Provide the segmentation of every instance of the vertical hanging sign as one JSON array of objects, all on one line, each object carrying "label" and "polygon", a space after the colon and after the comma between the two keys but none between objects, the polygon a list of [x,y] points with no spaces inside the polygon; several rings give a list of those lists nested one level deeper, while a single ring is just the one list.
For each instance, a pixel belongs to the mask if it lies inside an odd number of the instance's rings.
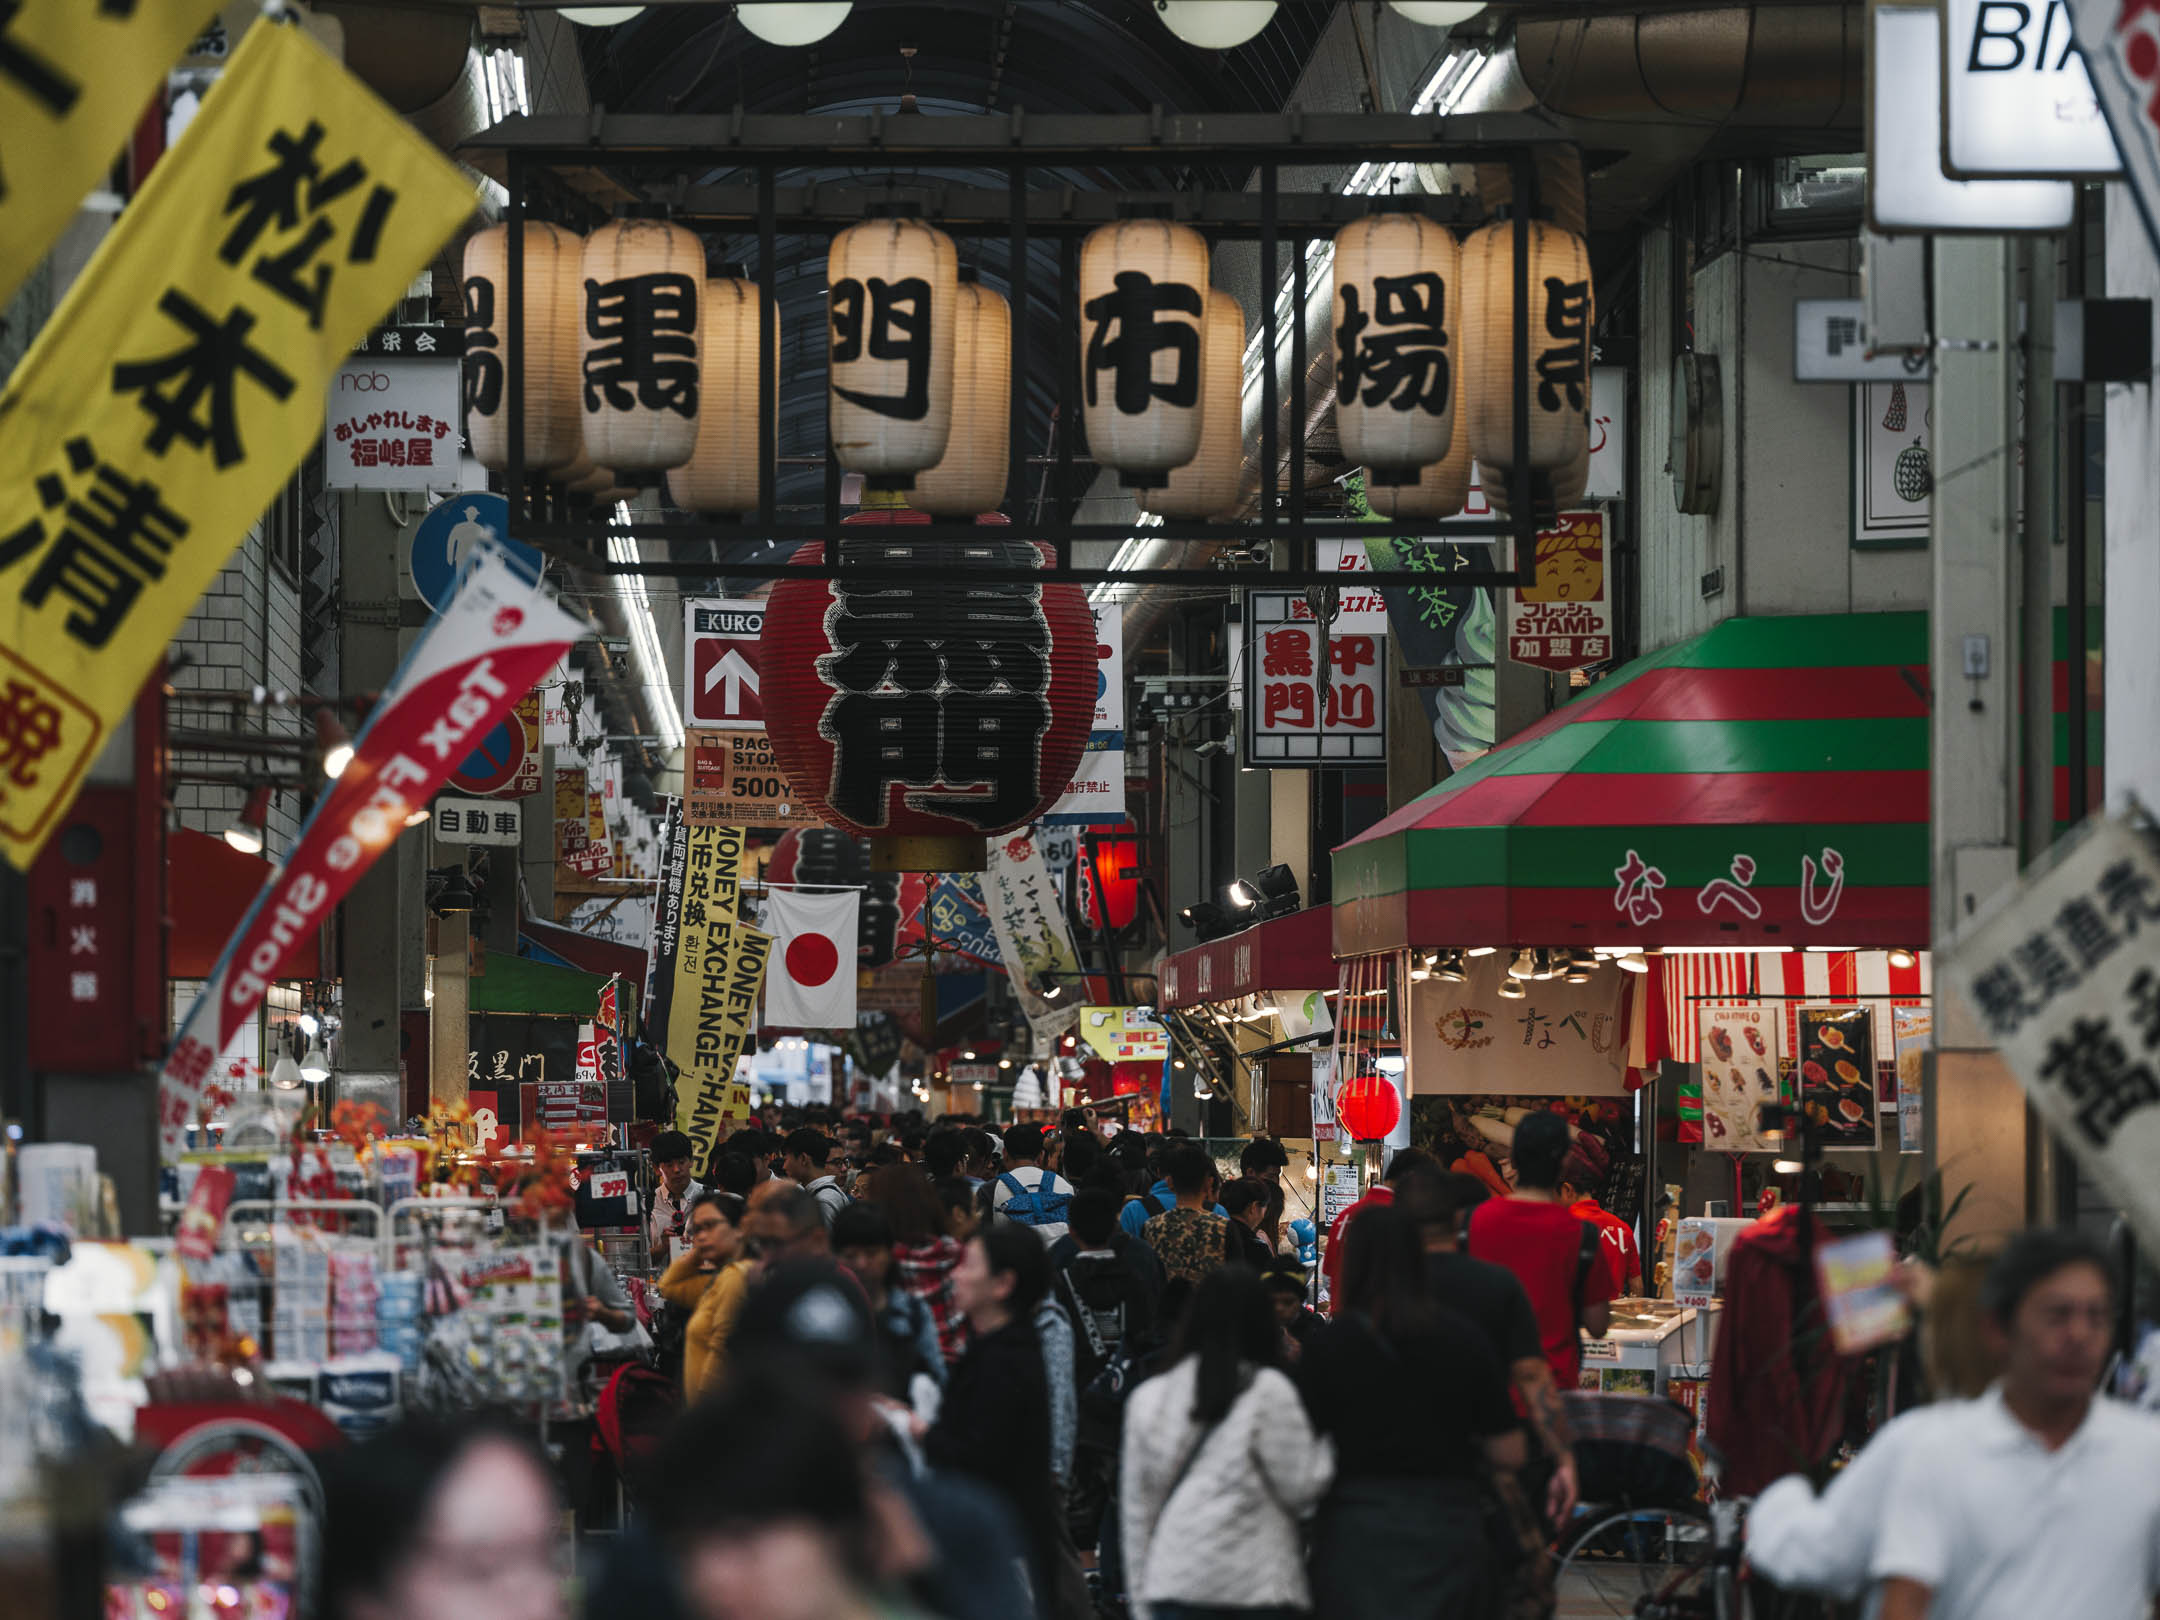
[{"label": "vertical hanging sign", "polygon": [[738,827],[688,827],[675,933],[675,959],[665,1051],[678,1067],[676,1128],[691,1137],[694,1163],[703,1165],[724,1135],[747,1116],[747,1089],[734,1083],[736,1066],[756,1030],[758,1003],[772,938],[739,919],[740,870],[746,834]]}]

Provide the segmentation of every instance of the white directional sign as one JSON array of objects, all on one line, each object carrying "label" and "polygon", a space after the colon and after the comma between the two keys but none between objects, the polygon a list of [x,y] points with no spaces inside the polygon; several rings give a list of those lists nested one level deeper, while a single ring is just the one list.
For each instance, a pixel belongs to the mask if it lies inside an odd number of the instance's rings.
[{"label": "white directional sign", "polygon": [[688,601],[685,606],[685,668],[684,719],[686,727],[762,731],[765,727],[760,686],[760,641],[765,612],[763,602],[709,599]]},{"label": "white directional sign", "polygon": [[1946,137],[1943,168],[1952,177],[2106,177],[2121,173],[2120,160],[2083,59],[2073,42],[2070,16],[2064,0],[1947,0],[1944,15]]}]

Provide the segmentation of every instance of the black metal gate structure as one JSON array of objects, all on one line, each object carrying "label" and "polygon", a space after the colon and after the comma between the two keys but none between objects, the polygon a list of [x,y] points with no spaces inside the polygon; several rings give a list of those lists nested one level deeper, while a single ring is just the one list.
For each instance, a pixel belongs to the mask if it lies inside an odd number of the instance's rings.
[{"label": "black metal gate structure", "polygon": [[[1342,583],[1343,575],[1315,566],[1315,541],[1371,537],[1374,523],[1307,511],[1306,480],[1308,247],[1370,211],[1374,197],[1283,185],[1286,170],[1305,175],[1353,164],[1507,163],[1523,208],[1514,209],[1513,458],[1507,519],[1455,520],[1427,546],[1511,538],[1516,559],[1532,559],[1537,522],[1528,468],[1529,218],[1536,205],[1538,150],[1571,142],[1558,125],[1536,114],[1080,116],[870,114],[862,117],[717,115],[608,115],[505,119],[458,153],[508,190],[504,341],[511,534],[595,573],[676,577],[870,579],[903,569],[865,559],[793,564],[770,550],[842,535],[841,469],[828,448],[823,458],[823,512],[807,520],[783,518],[778,497],[778,289],[784,243],[822,260],[830,237],[877,212],[915,212],[967,248],[1003,245],[1012,318],[1010,461],[1001,541],[1043,542],[1055,552],[1053,569],[981,572],[983,581],[1308,587]],[[740,259],[762,290],[758,416],[759,508],[732,522],[689,514],[635,522],[630,532],[667,550],[666,557],[611,558],[605,540],[624,532],[610,510],[566,495],[524,466],[523,223],[539,218],[581,229],[625,211],[665,217],[701,233],[712,260]],[[1257,242],[1261,296],[1260,484],[1255,512],[1233,521],[1074,522],[1058,507],[1028,515],[1030,467],[1053,473],[1060,501],[1073,497],[1081,360],[1077,248],[1087,232],[1121,217],[1152,214],[1189,224],[1210,240]],[[1193,567],[1075,567],[1073,543],[1142,539],[1266,548],[1272,562],[1221,576]],[[1031,458],[1029,401],[1041,367],[1050,376],[1056,447]],[[1531,585],[1535,567],[1448,570],[1450,587]],[[1478,203],[1456,193],[1421,197],[1415,205],[1445,224],[1477,223]],[[907,528],[909,541],[983,540],[984,530],[967,522],[935,521]],[[1358,574],[1360,586],[1434,585],[1433,571],[1390,569]],[[1170,173],[1251,176],[1249,185],[1165,188]],[[1060,273],[1048,286],[1029,264],[1031,242],[1055,242]],[[1292,432],[1284,457],[1279,362],[1287,345]],[[1032,326],[1053,310],[1058,352],[1038,355]],[[1287,249],[1291,298],[1287,324],[1276,308]],[[1096,189],[1071,184],[1075,169],[1116,182]],[[756,560],[715,559],[758,542]],[[713,252],[730,241],[752,252]]]}]

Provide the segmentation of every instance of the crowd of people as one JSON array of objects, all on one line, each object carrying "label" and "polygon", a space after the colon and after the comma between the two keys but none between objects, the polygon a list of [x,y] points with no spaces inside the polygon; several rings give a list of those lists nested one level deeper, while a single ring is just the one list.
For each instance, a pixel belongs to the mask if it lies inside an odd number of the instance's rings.
[{"label": "crowd of people", "polygon": [[[1059,1127],[744,1131],[698,1168],[683,1137],[662,1135],[646,1237],[661,1271],[660,1365],[680,1384],[682,1408],[627,1486],[635,1507],[584,1584],[594,1620],[1082,1620],[1127,1614],[1142,1620],[1531,1620],[1554,1612],[1550,1543],[1582,1491],[1566,1414],[1584,1332],[1599,1333],[1636,1257],[1609,1235],[1559,1116],[1531,1116],[1516,1130],[1506,1196],[1406,1149],[1331,1232],[1325,1311],[1285,1229],[1281,1144],[1253,1139],[1232,1178],[1198,1142],[1102,1131],[1079,1115]],[[2039,1602],[2036,1537],[2000,1533],[2022,1514],[2079,1548],[2077,1613],[2121,1620],[2150,1613],[2160,1535],[2160,1453],[2152,1421],[2093,1397],[2108,1331],[2109,1272],[2077,1239],[2035,1233],[1998,1259],[1959,1338],[2001,1346],[1978,1382],[1889,1427],[1824,1497],[1795,1480],[1766,1495],[1765,1562],[1781,1580],[1846,1596],[1877,1589],[1887,1620],[2006,1620]],[[329,1470],[328,1620],[559,1620],[568,1600],[549,1584],[555,1501],[527,1436],[481,1422],[456,1430],[401,1426]]]}]

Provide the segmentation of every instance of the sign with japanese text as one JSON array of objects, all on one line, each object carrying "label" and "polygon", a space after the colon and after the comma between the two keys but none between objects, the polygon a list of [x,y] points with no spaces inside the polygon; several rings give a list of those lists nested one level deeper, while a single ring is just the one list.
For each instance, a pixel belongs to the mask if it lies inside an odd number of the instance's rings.
[{"label": "sign with japanese text", "polygon": [[1511,662],[1564,672],[1610,659],[1612,648],[1611,605],[1605,588],[1606,554],[1603,514],[1597,511],[1561,512],[1554,526],[1536,535],[1536,584],[1511,589],[1507,597],[1506,654]]},{"label": "sign with japanese text", "polygon": [[1084,1043],[1098,1057],[1111,1062],[1165,1062],[1170,1056],[1169,1033],[1151,1008],[1136,1006],[1089,1006],[1081,1009],[1078,1027]]},{"label": "sign with japanese text", "polygon": [[433,822],[436,839],[441,842],[516,847],[521,841],[519,806],[485,800],[439,797],[433,805]]},{"label": "sign with japanese text", "polygon": [[776,827],[823,825],[815,813],[797,799],[786,775],[774,760],[767,732],[758,730],[724,731],[693,729],[686,733],[687,770],[685,784],[688,822],[696,826],[721,825]]},{"label": "sign with japanese text", "polygon": [[1504,952],[1469,960],[1467,982],[1452,983],[1435,978],[1410,982],[1409,1088],[1415,1095],[1496,1093],[1513,1095],[1618,1096],[1626,1094],[1631,976],[1607,968],[1580,985],[1559,978],[1525,981],[1522,999],[1503,998],[1498,993],[1510,956]]},{"label": "sign with japanese text", "polygon": [[1900,1153],[1924,1152],[1924,1096],[1923,1071],[1926,1054],[1933,1046],[1933,1007],[1892,1006],[1891,1011]]},{"label": "sign with japanese text", "polygon": [[681,799],[668,797],[659,832],[660,861],[652,927],[648,936],[644,999],[640,1021],[646,1040],[663,1051],[673,990],[682,904],[682,889],[687,875],[688,837]]},{"label": "sign with japanese text", "polygon": [[1073,777],[1066,790],[1039,819],[1046,825],[1081,826],[1120,821],[1126,813],[1126,758],[1123,733],[1096,733],[1090,737]]},{"label": "sign with japanese text", "polygon": [[17,0],[0,8],[0,124],[7,134],[0,156],[0,305],[7,303],[71,220],[83,197],[102,182],[164,76],[218,10],[218,0],[162,0],[159,4],[113,3],[86,5],[73,0]]},{"label": "sign with japanese text", "polygon": [[133,789],[94,783],[82,793],[61,822],[54,848],[31,867],[26,884],[28,936],[39,948],[24,953],[29,1006],[52,1014],[26,1019],[25,1046],[31,1067],[52,1073],[111,1074],[134,1070],[147,1054],[143,1042],[160,1038],[163,1026],[139,1012],[144,1000],[154,1009],[166,999],[162,982],[151,984],[148,997],[138,996],[138,974],[143,972],[135,915],[138,850]]},{"label": "sign with japanese text", "polygon": [[1873,1008],[1866,1007],[1802,1007],[1797,1010],[1799,1102],[1826,1148],[1874,1148],[1878,1137],[1878,1105]]},{"label": "sign with japanese text", "polygon": [[1384,764],[1386,755],[1385,637],[1377,634],[1329,634],[1308,616],[1303,591],[1247,591],[1244,624],[1248,641],[1242,682],[1244,763],[1254,767],[1305,767]]},{"label": "sign with japanese text", "polygon": [[159,1121],[167,1157],[174,1153],[215,1060],[253,1019],[271,984],[306,934],[320,927],[350,888],[405,829],[406,817],[427,803],[471,745],[589,627],[518,576],[490,549],[468,570],[449,609],[423,630],[355,737],[353,760],[316,803],[287,858],[249,909],[183,1023],[160,1077]]},{"label": "sign with japanese text", "polygon": [[[1038,1051],[1052,1051],[1051,1041],[1071,1027],[1076,1017],[1082,986],[1079,955],[1063,908],[1035,840],[1025,830],[990,840],[982,886],[1001,957],[1015,997],[1030,1022]],[[1059,990],[1059,996],[1046,997],[1042,991],[1049,986]]]},{"label": "sign with japanese text", "polygon": [[719,1140],[748,1117],[748,1088],[735,1082],[737,1062],[751,1043],[772,937],[740,921],[740,875],[746,835],[737,826],[688,827],[674,939],[675,962],[664,1051],[678,1066],[676,1127],[692,1139],[695,1163],[704,1163]]},{"label": "sign with japanese text", "polygon": [[[1837,848],[1825,845],[1813,850],[1803,846],[1797,858],[1781,871],[1761,866],[1753,853],[1734,849],[1722,875],[1692,890],[1693,912],[1686,910],[1687,888],[1671,888],[1664,870],[1631,845],[1613,870],[1613,912],[1625,918],[1647,944],[1691,940],[1706,917],[1730,928],[1750,924],[1749,935],[1825,928],[1838,914],[1845,890],[1845,858]],[[1792,847],[1786,839],[1777,839],[1790,861]],[[1666,922],[1666,905],[1677,908],[1674,920]],[[1771,830],[1757,828],[1756,836],[1769,837]]]},{"label": "sign with japanese text", "polygon": [[2117,176],[2122,168],[2083,59],[2073,44],[2071,22],[2064,0],[1947,0],[1944,8],[1945,130],[1942,159],[1945,174],[1958,177],[2101,178]]},{"label": "sign with japanese text", "polygon": [[[1346,578],[1339,589],[1338,612],[1330,624],[1332,634],[1385,634],[1388,629],[1384,599],[1376,588]],[[1371,562],[1363,540],[1323,539],[1317,541],[1317,567],[1349,575],[1371,571]],[[1311,617],[1311,607],[1300,599],[1298,617]]]},{"label": "sign with japanese text", "polygon": [[2069,15],[2090,82],[2111,133],[2120,164],[2156,249],[2160,249],[2160,17],[2147,7],[2116,0],[2067,0]]},{"label": "sign with japanese text", "polygon": [[997,966],[1001,962],[1000,949],[988,912],[979,873],[941,873],[930,883],[921,910],[923,932],[942,946],[950,947],[979,965]]},{"label": "sign with japanese text", "polygon": [[1762,1108],[1781,1104],[1787,1092],[1780,1069],[1783,1018],[1775,1003],[1746,1006],[1697,1006],[1696,1013],[1701,1037],[1702,1095],[1702,1140],[1705,1146],[1724,1152],[1770,1151],[1783,1145],[1765,1138],[1762,1129]]},{"label": "sign with japanese text", "polygon": [[331,381],[323,443],[326,488],[419,490],[457,486],[459,478],[460,427],[460,370],[456,357],[437,358],[375,358],[350,360],[336,371]]},{"label": "sign with japanese text", "polygon": [[2096,817],[2055,845],[2044,867],[1960,937],[1940,968],[2022,1083],[2033,1106],[2107,1197],[2121,1208],[2146,1246],[2160,1243],[2160,1095],[2160,865],[2149,840],[2118,817]]},{"label": "sign with japanese text", "polygon": [[685,605],[683,720],[687,727],[716,727],[734,730],[764,730],[765,724],[761,685],[760,645],[765,613],[764,602],[741,600],[688,600]]},{"label": "sign with japanese text", "polygon": [[[13,504],[0,515],[0,854],[26,867],[183,619],[318,436],[327,385],[348,351],[474,206],[470,187],[434,148],[297,28],[253,28],[198,116],[131,203],[0,394],[0,486]],[[11,116],[4,164],[19,180],[28,157]],[[186,6],[168,61],[207,11]]]}]

